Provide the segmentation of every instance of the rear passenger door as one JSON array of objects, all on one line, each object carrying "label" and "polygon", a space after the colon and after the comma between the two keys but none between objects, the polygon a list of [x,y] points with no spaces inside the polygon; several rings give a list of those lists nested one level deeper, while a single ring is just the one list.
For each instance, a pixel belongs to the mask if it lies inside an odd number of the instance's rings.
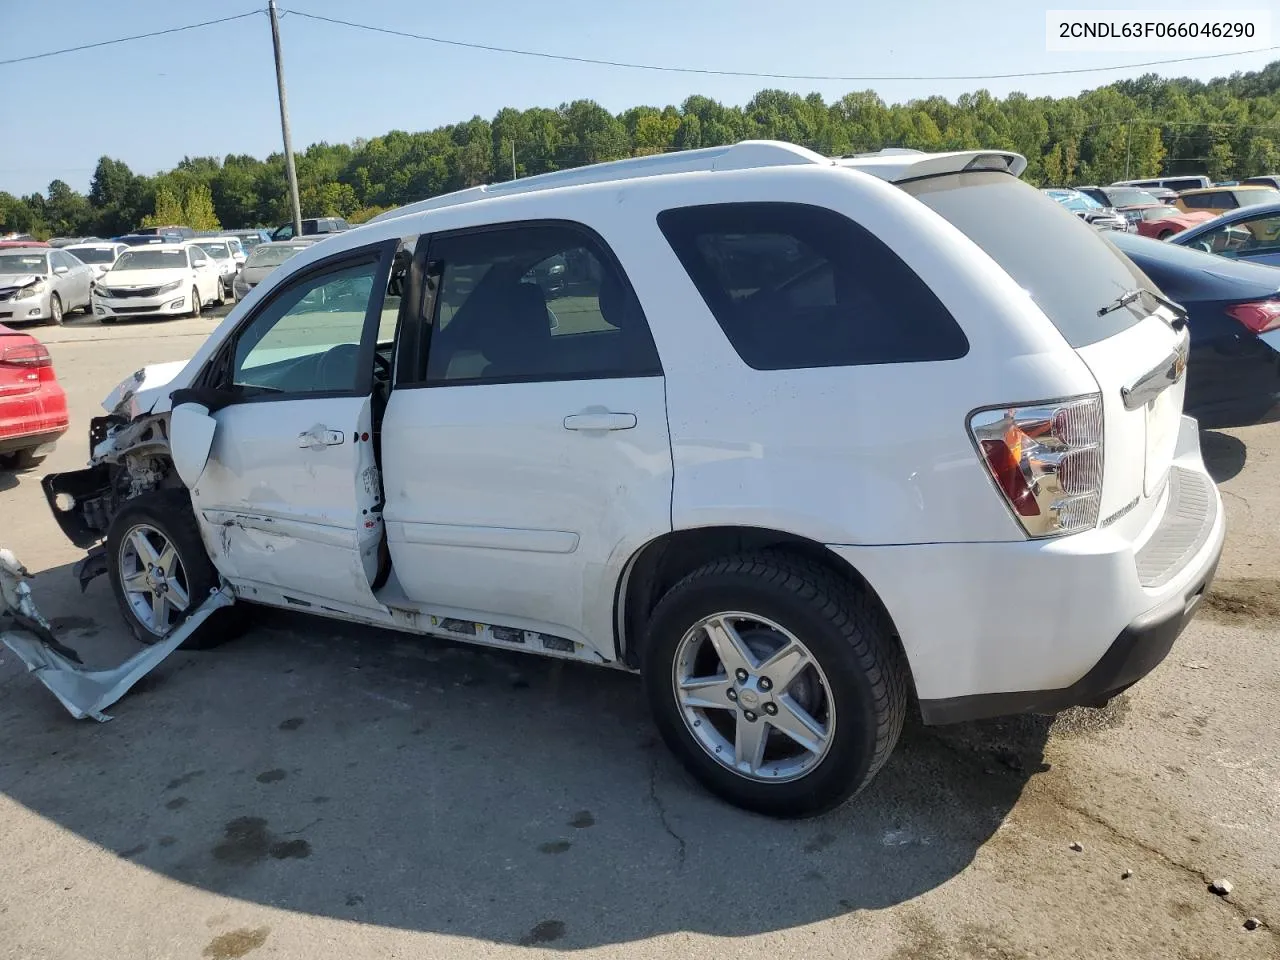
[{"label": "rear passenger door", "polygon": [[662,370],[643,312],[621,266],[602,239],[578,224],[539,222],[437,235],[420,241],[417,271],[428,278],[423,307],[405,315],[396,361],[395,383],[382,427],[382,449],[388,546],[401,587],[411,600],[442,616],[550,633],[613,657],[613,610],[617,582],[627,558],[648,540],[670,530],[672,471]]}]

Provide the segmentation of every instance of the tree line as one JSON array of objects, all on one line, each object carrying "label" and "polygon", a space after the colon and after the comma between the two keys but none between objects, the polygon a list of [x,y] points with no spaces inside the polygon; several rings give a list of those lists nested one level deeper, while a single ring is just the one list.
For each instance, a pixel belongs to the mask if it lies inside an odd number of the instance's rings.
[{"label": "tree line", "polygon": [[[1280,60],[1262,69],[1205,82],[1146,75],[1067,97],[1031,97],[1015,92],[1001,100],[984,90],[962,95],[954,102],[939,96],[890,105],[871,90],[852,92],[829,104],[820,95],[763,89],[741,108],[695,94],[678,106],[638,106],[615,115],[591,100],[578,100],[556,108],[502,109],[490,121],[479,117],[415,134],[399,130],[348,144],[316,143],[296,156],[303,216],[339,215],[358,223],[392,207],[457,189],[608,160],[764,138],[794,142],[831,156],[902,146],[929,151],[986,148],[1013,149],[1029,158],[1024,178],[1037,185],[1069,185],[1194,171],[1221,181],[1280,171]],[[137,175],[122,161],[104,156],[99,160],[87,196],[54,179],[46,193],[17,197],[0,191],[0,232],[29,232],[38,236],[115,236],[145,224],[183,223],[201,230],[282,224],[290,215],[283,155],[222,157],[190,157],[156,176]]]}]

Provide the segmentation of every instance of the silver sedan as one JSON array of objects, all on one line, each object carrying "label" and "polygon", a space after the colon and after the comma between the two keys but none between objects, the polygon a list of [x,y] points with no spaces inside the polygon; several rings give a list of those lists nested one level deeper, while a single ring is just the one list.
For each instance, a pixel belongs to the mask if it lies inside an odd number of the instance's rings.
[{"label": "silver sedan", "polygon": [[40,247],[0,249],[0,322],[33,321],[54,325],[60,324],[66,312],[81,308],[87,313],[92,311],[91,291],[95,276],[92,269],[77,258],[60,249]]}]

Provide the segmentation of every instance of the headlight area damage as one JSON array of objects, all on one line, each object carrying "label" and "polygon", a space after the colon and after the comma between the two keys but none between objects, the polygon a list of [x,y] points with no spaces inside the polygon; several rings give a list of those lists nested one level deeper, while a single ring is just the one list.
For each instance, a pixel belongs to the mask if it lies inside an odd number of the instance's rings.
[{"label": "headlight area damage", "polygon": [[[126,502],[145,494],[170,488],[185,490],[170,457],[169,413],[141,412],[134,400],[148,378],[146,369],[120,385],[104,403],[110,414],[92,419],[89,433],[90,459],[87,469],[47,475],[41,484],[60,528],[73,543],[89,552],[74,568],[83,590],[92,579],[108,570],[105,538],[114,516]],[[234,594],[225,582],[160,640],[111,670],[85,670],[78,654],[60,642],[32,599],[27,572],[9,550],[0,550],[0,638],[53,693],[75,718],[109,719],[102,711],[121,698],[137,681],[183,644],[213,613],[234,603]]]}]

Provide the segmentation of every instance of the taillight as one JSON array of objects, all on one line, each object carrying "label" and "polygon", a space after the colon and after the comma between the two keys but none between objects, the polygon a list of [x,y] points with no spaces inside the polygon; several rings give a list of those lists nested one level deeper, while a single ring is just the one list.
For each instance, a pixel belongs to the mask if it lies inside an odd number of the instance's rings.
[{"label": "taillight", "polygon": [[1269,300],[1235,305],[1226,309],[1226,313],[1239,322],[1254,333],[1261,333],[1280,328],[1280,301],[1274,300]]},{"label": "taillight", "polygon": [[50,354],[44,345],[36,342],[0,349],[0,364],[27,367],[43,367],[52,365]]},{"label": "taillight", "polygon": [[1032,537],[1057,536],[1094,528],[1097,523],[1102,490],[1103,454],[1103,415],[1100,395],[1028,406],[993,408],[972,414],[968,425],[988,472],[1026,533]]}]

